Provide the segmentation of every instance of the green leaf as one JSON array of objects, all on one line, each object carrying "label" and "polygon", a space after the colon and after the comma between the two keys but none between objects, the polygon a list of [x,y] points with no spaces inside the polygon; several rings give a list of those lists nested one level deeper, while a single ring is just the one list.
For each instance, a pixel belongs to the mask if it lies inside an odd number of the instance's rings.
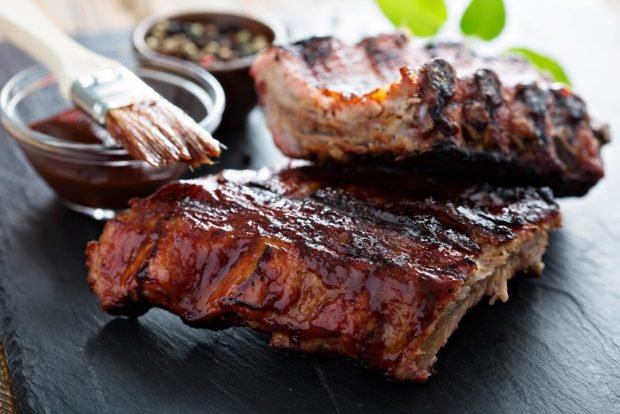
[{"label": "green leaf", "polygon": [[526,48],[512,48],[508,49],[508,53],[518,54],[526,59],[537,68],[550,74],[555,81],[563,83],[570,86],[571,84],[569,79],[566,73],[562,67],[558,62],[551,58]]},{"label": "green leaf", "polygon": [[397,27],[407,27],[414,35],[422,37],[428,37],[436,35],[447,19],[447,9],[444,0],[377,0],[378,5],[387,18]]},{"label": "green leaf", "polygon": [[501,33],[505,25],[506,19],[506,14],[503,0],[472,0],[462,16],[460,24],[462,32],[466,35],[478,37],[483,40],[488,41],[493,39]]}]

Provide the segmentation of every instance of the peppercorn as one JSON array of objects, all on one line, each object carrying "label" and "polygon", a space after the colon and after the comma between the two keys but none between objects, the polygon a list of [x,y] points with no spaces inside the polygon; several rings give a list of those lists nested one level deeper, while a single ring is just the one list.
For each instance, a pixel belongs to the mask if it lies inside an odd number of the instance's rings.
[{"label": "peppercorn", "polygon": [[247,29],[225,28],[220,28],[213,23],[172,21],[167,20],[157,23],[149,32],[145,40],[147,45],[157,52],[195,62],[207,68],[213,61],[228,61],[252,55],[267,47],[269,43],[267,38],[262,35],[255,35]]}]

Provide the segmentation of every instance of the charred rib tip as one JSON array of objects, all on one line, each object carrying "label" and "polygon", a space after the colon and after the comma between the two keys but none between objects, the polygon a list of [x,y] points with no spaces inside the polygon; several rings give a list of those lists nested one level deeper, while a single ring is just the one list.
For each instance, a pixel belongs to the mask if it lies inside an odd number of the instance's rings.
[{"label": "charred rib tip", "polygon": [[452,65],[442,58],[435,58],[423,65],[420,70],[420,74],[423,82],[427,83],[427,86],[437,93],[439,99],[445,100],[451,97],[455,88],[457,79],[455,70]]},{"label": "charred rib tip", "polygon": [[522,84],[517,86],[517,94],[527,109],[531,116],[531,120],[533,128],[533,134],[536,139],[539,146],[545,146],[549,141],[545,125],[545,118],[547,111],[547,104],[548,92],[540,87],[537,83],[533,83],[529,84]]},{"label": "charred rib tip", "polygon": [[547,95],[545,91],[539,87],[535,82],[531,84],[522,84],[517,86],[517,93],[532,115],[543,116],[545,115],[547,106]]},{"label": "charred rib tip", "polygon": [[556,111],[560,112],[567,120],[575,122],[581,121],[587,117],[587,110],[585,102],[580,98],[565,88],[553,88],[550,90],[554,100]]},{"label": "charred rib tip", "polygon": [[301,56],[305,63],[311,68],[328,58],[331,54],[334,48],[333,49],[334,38],[330,36],[325,36],[321,37],[312,37],[298,41],[292,44],[294,51]]},{"label": "charred rib tip", "polygon": [[474,75],[474,78],[478,87],[480,95],[485,101],[489,109],[499,107],[503,102],[501,88],[502,84],[499,78],[495,72],[491,70],[483,68],[476,71]]},{"label": "charred rib tip", "polygon": [[419,96],[423,103],[414,112],[414,118],[420,129],[427,136],[437,131],[445,135],[450,135],[456,133],[458,127],[449,122],[443,115],[443,110],[448,104],[454,92],[457,80],[456,73],[451,64],[440,58],[435,58],[421,66],[418,72],[418,78]]}]

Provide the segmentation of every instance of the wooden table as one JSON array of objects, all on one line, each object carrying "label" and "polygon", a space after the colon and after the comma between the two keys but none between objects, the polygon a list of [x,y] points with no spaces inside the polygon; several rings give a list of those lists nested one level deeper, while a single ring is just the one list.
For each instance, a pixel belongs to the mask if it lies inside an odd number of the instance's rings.
[{"label": "wooden table", "polygon": [[[393,412],[404,410],[423,412],[530,412],[620,412],[620,293],[620,213],[620,148],[614,143],[604,150],[608,177],[585,198],[562,200],[566,228],[552,236],[545,276],[539,280],[516,280],[511,285],[511,299],[506,305],[480,305],[468,315],[440,355],[436,375],[424,386],[392,383],[339,359],[304,356],[266,349],[263,336],[242,330],[214,333],[189,329],[164,312],[152,312],[138,322],[116,320],[100,313],[84,282],[83,244],[97,235],[101,226],[65,210],[36,176],[6,134],[0,133],[0,284],[0,334],[6,341],[6,348],[21,412],[96,412],[154,410],[179,413],[195,410],[277,412]],[[553,54],[567,66],[576,88],[589,104],[593,114],[612,123],[612,130],[620,131],[620,53],[616,52],[620,34],[620,8],[617,1],[582,2],[561,0],[542,2],[529,0],[511,3],[510,27],[495,46],[528,45]],[[353,14],[345,6],[330,6],[320,0],[312,10],[277,2],[294,38],[313,33],[335,32],[350,38],[386,28],[370,2],[359,4]],[[261,111],[254,111],[245,130],[223,137],[231,148],[220,166],[255,168],[281,160],[264,128]],[[0,45],[0,84],[30,61],[6,45]],[[10,385],[2,375],[7,368],[0,362],[0,411],[13,412],[15,401],[4,396]],[[93,38],[94,44],[127,44],[124,36]],[[252,155],[248,165],[244,152]]]}]

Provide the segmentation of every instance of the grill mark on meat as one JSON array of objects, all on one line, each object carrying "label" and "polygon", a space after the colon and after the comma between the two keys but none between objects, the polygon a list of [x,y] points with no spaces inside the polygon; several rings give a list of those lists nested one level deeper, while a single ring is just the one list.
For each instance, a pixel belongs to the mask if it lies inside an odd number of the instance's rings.
[{"label": "grill mark on meat", "polygon": [[436,244],[445,247],[455,248],[462,252],[471,254],[480,252],[479,246],[463,233],[451,228],[452,223],[448,223],[440,217],[436,217],[430,214],[424,204],[409,202],[389,203],[389,210],[375,205],[372,201],[366,198],[364,202],[357,198],[346,194],[355,190],[338,190],[329,188],[319,190],[311,196],[317,200],[353,217],[361,217],[367,220],[382,224],[406,233],[408,237],[412,237],[424,243],[432,245]]},{"label": "grill mark on meat", "polygon": [[548,95],[546,91],[542,89],[536,84],[532,84],[528,85],[517,85],[517,95],[523,102],[527,108],[531,117],[533,136],[540,146],[545,146],[548,142],[548,138],[546,134],[545,119],[547,111],[547,99]]},{"label": "grill mark on meat", "polygon": [[[272,334],[271,345],[304,351],[334,352],[353,358],[400,379],[426,380],[433,358],[419,352],[445,308],[455,301],[460,288],[479,272],[479,259],[492,246],[503,252],[559,223],[558,206],[540,189],[507,190],[458,182],[439,187],[434,181],[409,174],[392,176],[393,187],[383,186],[375,173],[340,174],[320,168],[304,167],[276,172],[226,172],[203,179],[169,184],[149,198],[131,201],[131,209],[108,221],[99,241],[88,245],[89,284],[105,310],[117,314],[143,312],[154,306],[170,310],[191,326],[217,329],[241,325]],[[523,269],[538,264],[525,261]],[[439,347],[431,347],[433,355]],[[497,260],[506,260],[498,253]]]},{"label": "grill mark on meat", "polygon": [[492,112],[503,103],[503,100],[501,92],[501,83],[497,75],[493,71],[486,69],[480,69],[475,72],[474,77],[477,85],[480,98],[484,101],[486,108],[489,112]]},{"label": "grill mark on meat", "polygon": [[434,131],[439,131],[448,136],[453,135],[455,127],[443,116],[443,111],[454,92],[456,84],[456,75],[453,67],[445,60],[439,58],[435,58],[422,66],[418,73],[419,81],[419,95],[421,99],[421,105],[416,109],[415,117],[421,126],[421,132],[426,135],[430,135]]},{"label": "grill mark on meat", "polygon": [[[587,114],[585,103],[581,98],[573,94],[566,88],[562,88],[558,89],[550,89],[555,99],[556,105],[556,112],[554,112],[559,121],[571,121],[575,123],[586,118]],[[558,112],[557,109],[561,109]],[[563,122],[557,122],[561,124]]]},{"label": "grill mark on meat", "polygon": [[[471,99],[466,101],[463,105],[463,120],[461,125],[465,139],[480,143],[482,148],[489,148],[497,145],[492,140],[496,122],[496,111],[503,103],[500,80],[494,72],[487,69],[480,69],[475,72],[474,77],[475,91]],[[487,128],[493,129],[486,133]]]},{"label": "grill mark on meat", "polygon": [[406,42],[406,37],[402,34],[401,36],[368,38],[364,39],[360,42],[366,54],[366,56],[375,74],[385,80],[389,79],[386,75],[386,71],[392,71],[397,70],[406,64],[402,58],[402,53],[399,52]]},{"label": "grill mark on meat", "polygon": [[330,37],[313,37],[293,43],[297,50],[301,52],[303,59],[309,68],[313,69],[318,64],[320,64],[330,56],[333,49],[332,44],[334,39]]},{"label": "grill mark on meat", "polygon": [[[588,117],[585,104],[580,98],[572,94],[565,88],[555,88],[550,90],[554,105],[551,115],[551,121],[554,127],[553,142],[557,156],[568,169],[575,169],[579,168],[579,142],[577,136],[579,125],[584,120],[588,123]],[[596,134],[594,127],[592,130],[595,138]]]},{"label": "grill mark on meat", "polygon": [[441,57],[444,56],[449,55],[459,59],[470,59],[476,56],[471,49],[467,48],[464,44],[456,42],[432,42],[424,45],[424,50],[428,51],[431,58]]}]

